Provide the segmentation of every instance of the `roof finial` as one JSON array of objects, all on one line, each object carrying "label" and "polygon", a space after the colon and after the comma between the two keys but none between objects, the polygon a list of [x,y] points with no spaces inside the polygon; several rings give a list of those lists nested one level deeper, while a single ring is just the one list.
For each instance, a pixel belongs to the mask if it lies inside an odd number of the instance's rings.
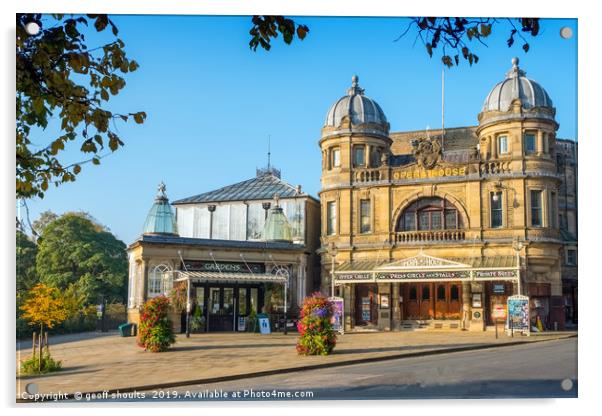
[{"label": "roof finial", "polygon": [[526,75],[526,72],[520,69],[519,66],[519,57],[515,57],[511,59],[512,67],[509,72],[508,70],[507,77],[510,78],[515,78]]},{"label": "roof finial", "polygon": [[270,170],[271,166],[271,153],[270,149],[271,139],[271,135],[268,135],[268,152],[267,154],[268,158],[267,165],[268,171]]},{"label": "roof finial", "polygon": [[166,187],[166,186],[162,180],[157,187],[159,194],[164,195],[165,195]]},{"label": "roof finial", "polygon": [[280,198],[278,193],[276,193],[275,195],[274,193],[275,207],[275,208],[279,207],[279,198]]},{"label": "roof finial", "polygon": [[359,78],[357,75],[353,75],[352,78],[352,84],[351,88],[348,89],[348,95],[363,95],[364,91],[363,89],[359,87]]}]

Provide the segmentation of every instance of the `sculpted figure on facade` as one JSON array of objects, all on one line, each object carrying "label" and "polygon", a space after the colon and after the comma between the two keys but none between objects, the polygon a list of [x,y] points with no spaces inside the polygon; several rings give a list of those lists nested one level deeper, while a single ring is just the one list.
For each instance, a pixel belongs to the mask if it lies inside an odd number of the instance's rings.
[{"label": "sculpted figure on facade", "polygon": [[442,152],[441,146],[438,140],[433,138],[418,138],[411,141],[412,147],[412,152],[419,166],[423,167],[425,169],[431,169],[436,166],[441,158]]}]

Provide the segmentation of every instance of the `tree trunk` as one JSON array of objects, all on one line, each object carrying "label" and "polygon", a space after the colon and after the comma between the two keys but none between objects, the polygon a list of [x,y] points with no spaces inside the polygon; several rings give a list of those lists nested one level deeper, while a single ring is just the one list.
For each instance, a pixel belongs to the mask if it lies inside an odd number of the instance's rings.
[{"label": "tree trunk", "polygon": [[32,347],[32,356],[35,360],[36,356],[36,349],[37,335],[35,331],[33,332]]},{"label": "tree trunk", "polygon": [[43,347],[43,324],[40,325],[39,344],[39,371],[41,372],[42,367]]}]

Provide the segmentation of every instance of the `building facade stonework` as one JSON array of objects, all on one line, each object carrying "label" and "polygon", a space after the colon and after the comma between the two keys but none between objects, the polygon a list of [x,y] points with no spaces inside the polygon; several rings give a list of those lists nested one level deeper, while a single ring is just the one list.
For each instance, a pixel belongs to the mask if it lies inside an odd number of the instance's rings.
[{"label": "building facade stonework", "polygon": [[530,297],[532,320],[549,329],[565,328],[566,318],[576,322],[576,317],[564,309],[576,307],[576,143],[555,137],[558,126],[552,101],[543,87],[527,77],[515,58],[505,78],[493,88],[486,98],[476,126],[426,131],[392,132],[383,111],[376,102],[366,96],[355,76],[351,89],[330,108],[319,142],[322,155],[321,200],[321,237],[322,291],[342,296],[345,301],[345,325],[347,330],[373,329],[393,330],[435,323],[439,327],[482,330],[497,319],[493,311],[505,305],[508,296],[519,293]]}]

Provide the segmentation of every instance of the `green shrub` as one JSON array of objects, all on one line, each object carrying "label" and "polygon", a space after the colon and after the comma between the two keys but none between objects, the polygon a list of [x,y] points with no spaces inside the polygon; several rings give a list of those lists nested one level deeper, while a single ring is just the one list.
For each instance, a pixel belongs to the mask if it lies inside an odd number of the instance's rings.
[{"label": "green shrub", "polygon": [[51,372],[59,371],[61,368],[61,361],[56,361],[52,358],[48,352],[42,354],[41,369],[40,366],[40,361],[39,356],[31,357],[28,359],[21,362],[20,367],[20,371],[22,375],[45,374]]}]

